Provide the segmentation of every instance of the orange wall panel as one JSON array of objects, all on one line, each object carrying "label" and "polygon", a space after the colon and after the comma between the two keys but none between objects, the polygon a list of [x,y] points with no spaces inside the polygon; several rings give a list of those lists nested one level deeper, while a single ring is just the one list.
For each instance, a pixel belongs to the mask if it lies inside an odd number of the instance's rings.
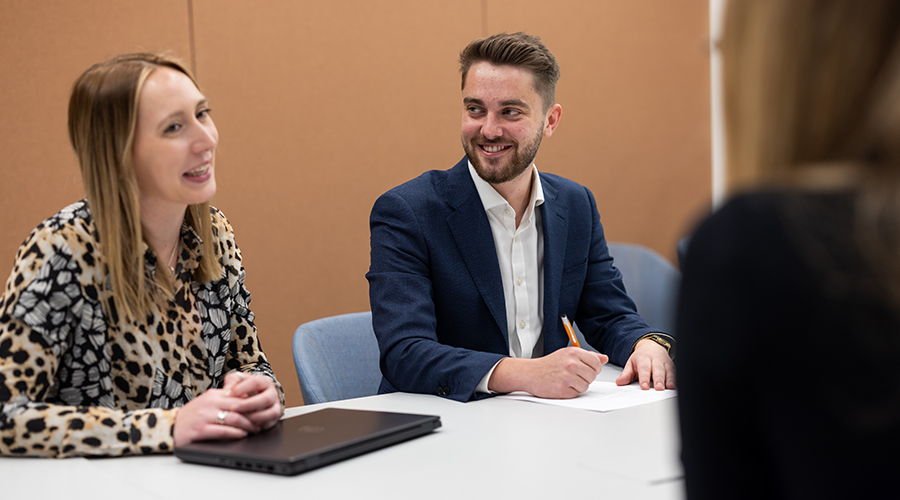
[{"label": "orange wall panel", "polygon": [[69,95],[75,79],[91,65],[124,52],[170,50],[189,59],[188,12],[185,0],[136,0],[125,3],[117,0],[80,0],[76,2],[37,0],[1,0],[0,6],[0,157],[0,273],[4,282],[12,266],[16,250],[36,224],[84,196],[78,164],[68,140],[67,113]]}]

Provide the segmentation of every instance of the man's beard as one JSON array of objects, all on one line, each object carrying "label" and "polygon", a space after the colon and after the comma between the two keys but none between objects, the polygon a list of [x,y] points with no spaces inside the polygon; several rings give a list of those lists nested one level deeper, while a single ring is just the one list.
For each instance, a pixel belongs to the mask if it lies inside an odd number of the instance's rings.
[{"label": "man's beard", "polygon": [[493,184],[505,183],[518,177],[532,164],[540,146],[543,134],[541,128],[532,142],[521,149],[519,143],[512,144],[515,152],[502,169],[488,171],[482,163],[482,158],[477,154],[479,149],[478,143],[490,144],[493,142],[477,138],[467,142],[464,137],[462,141],[468,158],[472,163],[478,175],[487,182]]}]

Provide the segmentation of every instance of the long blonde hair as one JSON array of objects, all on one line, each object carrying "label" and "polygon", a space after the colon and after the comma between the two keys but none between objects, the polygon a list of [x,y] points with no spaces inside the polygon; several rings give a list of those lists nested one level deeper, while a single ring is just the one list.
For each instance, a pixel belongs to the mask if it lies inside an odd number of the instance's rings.
[{"label": "long blonde hair", "polygon": [[849,163],[868,173],[898,175],[900,161],[900,3],[892,0],[869,0],[858,2],[839,0],[731,0],[728,4],[722,48],[723,58],[729,184],[733,189],[761,183],[786,181],[794,177],[795,171],[811,164],[843,166]]},{"label": "long blonde hair", "polygon": [[[140,217],[139,188],[132,166],[133,146],[137,122],[139,96],[144,83],[153,70],[159,67],[167,67],[185,74],[197,85],[192,73],[174,57],[159,54],[134,53],[121,55],[91,67],[76,80],[69,102],[68,119],[69,138],[79,160],[87,200],[95,225],[102,263],[108,275],[111,291],[109,311],[111,317],[118,315],[135,320],[145,317],[152,309],[159,289],[147,275],[142,251],[143,235]],[[223,271],[212,235],[212,221],[208,202],[187,207],[185,219],[203,241],[202,258],[193,279],[205,282],[221,277]],[[165,266],[157,265],[157,272],[164,290],[171,292],[171,279]]]}]

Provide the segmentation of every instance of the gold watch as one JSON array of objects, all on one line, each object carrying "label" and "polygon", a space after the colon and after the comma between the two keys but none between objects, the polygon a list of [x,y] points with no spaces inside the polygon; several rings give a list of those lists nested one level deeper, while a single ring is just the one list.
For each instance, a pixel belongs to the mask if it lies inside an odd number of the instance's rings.
[{"label": "gold watch", "polygon": [[[650,333],[640,338],[638,342],[647,339],[652,341],[666,348],[669,357],[674,360],[675,356],[675,343],[674,338],[670,337],[670,336],[658,333]],[[635,346],[638,345],[636,341]]]}]

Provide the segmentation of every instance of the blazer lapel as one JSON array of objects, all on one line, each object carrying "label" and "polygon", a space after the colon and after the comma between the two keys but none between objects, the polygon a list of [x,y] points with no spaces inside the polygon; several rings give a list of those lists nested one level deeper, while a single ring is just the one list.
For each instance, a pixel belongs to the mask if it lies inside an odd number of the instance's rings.
[{"label": "blazer lapel", "polygon": [[503,336],[506,346],[509,342],[506,321],[505,299],[503,293],[501,276],[491,229],[483,205],[468,171],[468,161],[466,157],[449,172],[445,194],[445,200],[454,210],[446,220],[468,271]]},{"label": "blazer lapel", "polygon": [[565,346],[565,336],[558,335],[561,325],[559,306],[559,295],[566,252],[568,231],[567,210],[557,202],[558,193],[554,186],[542,176],[542,184],[545,200],[541,207],[544,247],[543,265],[544,289],[543,307],[544,311],[544,353],[548,354],[560,348]]}]

